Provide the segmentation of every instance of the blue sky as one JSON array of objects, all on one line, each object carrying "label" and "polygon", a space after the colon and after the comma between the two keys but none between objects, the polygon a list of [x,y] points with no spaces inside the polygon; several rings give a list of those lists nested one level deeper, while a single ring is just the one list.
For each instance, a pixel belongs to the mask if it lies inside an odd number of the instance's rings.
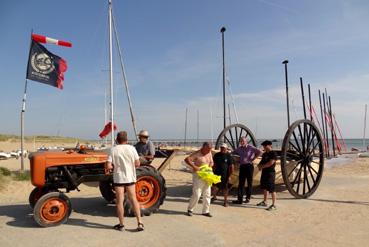
[{"label": "blue sky", "polygon": [[[189,108],[189,138],[196,138],[197,110],[200,114],[200,138],[216,138],[222,127],[221,85],[222,81],[221,40],[220,28],[225,25],[226,68],[232,91],[239,121],[253,130],[257,138],[282,138],[287,128],[285,108],[284,81],[284,68],[281,62],[285,59],[289,60],[289,71],[291,115],[292,121],[302,117],[299,83],[300,76],[312,86],[313,102],[318,111],[318,89],[327,89],[332,98],[333,110],[346,138],[362,137],[364,106],[369,100],[369,34],[367,26],[369,22],[369,2],[356,0],[295,1],[291,0],[243,0],[221,1],[213,0],[193,1],[131,1],[113,0],[114,11],[120,42],[123,48],[125,66],[130,87],[138,128],[150,130],[152,138],[184,138],[185,108]],[[31,32],[69,41],[73,43],[72,49],[46,44],[47,49],[67,60],[68,66],[62,91],[33,81],[29,81],[26,116],[26,136],[36,134],[74,136],[83,138],[96,139],[104,123],[104,101],[108,78],[107,39],[107,0],[75,1],[52,1],[48,0],[20,1],[2,0],[0,4],[0,25],[1,37],[0,82],[2,86],[0,101],[0,133],[20,134],[19,120]],[[114,57],[116,106],[116,112],[118,128],[127,130],[133,136],[127,104],[117,57]]]}]

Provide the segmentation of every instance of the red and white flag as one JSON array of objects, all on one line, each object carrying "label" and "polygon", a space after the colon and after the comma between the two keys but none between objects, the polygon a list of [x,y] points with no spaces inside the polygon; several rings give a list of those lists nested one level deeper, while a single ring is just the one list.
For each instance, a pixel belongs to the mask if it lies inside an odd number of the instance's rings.
[{"label": "red and white flag", "polygon": [[72,47],[72,43],[65,41],[59,40],[52,38],[36,34],[32,34],[32,39],[37,42],[43,43],[47,43],[54,44],[61,46]]}]

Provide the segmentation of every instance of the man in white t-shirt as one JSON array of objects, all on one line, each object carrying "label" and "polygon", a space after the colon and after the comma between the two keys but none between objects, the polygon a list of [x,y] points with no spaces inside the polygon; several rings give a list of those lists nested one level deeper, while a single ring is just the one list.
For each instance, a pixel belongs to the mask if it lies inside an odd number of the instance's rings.
[{"label": "man in white t-shirt", "polygon": [[106,163],[105,167],[105,171],[107,174],[113,170],[113,175],[114,187],[116,194],[116,201],[117,213],[119,220],[119,224],[115,225],[114,229],[121,231],[125,230],[124,229],[124,210],[123,206],[124,200],[124,195],[125,189],[132,205],[136,216],[138,225],[137,230],[142,231],[144,230],[144,226],[141,220],[140,206],[137,200],[136,195],[135,187],[136,179],[136,167],[140,166],[139,157],[137,152],[135,148],[127,143],[128,142],[127,133],[126,131],[122,131],[117,134],[117,143],[119,144],[111,148],[110,154]]}]

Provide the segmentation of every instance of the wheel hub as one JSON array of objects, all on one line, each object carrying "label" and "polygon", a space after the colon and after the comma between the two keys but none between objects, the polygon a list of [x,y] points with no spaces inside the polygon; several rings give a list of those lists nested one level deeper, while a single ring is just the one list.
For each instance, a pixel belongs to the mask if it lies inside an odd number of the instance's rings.
[{"label": "wheel hub", "polygon": [[55,221],[59,220],[64,217],[67,208],[66,207],[64,203],[58,199],[52,199],[48,201],[46,201],[41,210],[42,210],[42,214],[41,214],[44,219],[48,221]]},{"label": "wheel hub", "polygon": [[138,198],[139,202],[145,202],[150,200],[150,199],[153,195],[153,187],[150,182],[144,181],[139,181],[138,186],[138,191],[137,189],[138,194]]}]

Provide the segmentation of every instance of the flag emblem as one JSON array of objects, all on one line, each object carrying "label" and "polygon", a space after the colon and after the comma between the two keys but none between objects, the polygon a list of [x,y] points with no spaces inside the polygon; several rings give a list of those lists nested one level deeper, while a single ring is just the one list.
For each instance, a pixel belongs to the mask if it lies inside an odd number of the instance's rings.
[{"label": "flag emblem", "polygon": [[35,73],[39,73],[44,75],[49,74],[53,71],[55,70],[55,66],[53,65],[52,58],[47,55],[49,54],[43,53],[38,53],[36,52],[32,55],[31,60],[31,65]]}]

